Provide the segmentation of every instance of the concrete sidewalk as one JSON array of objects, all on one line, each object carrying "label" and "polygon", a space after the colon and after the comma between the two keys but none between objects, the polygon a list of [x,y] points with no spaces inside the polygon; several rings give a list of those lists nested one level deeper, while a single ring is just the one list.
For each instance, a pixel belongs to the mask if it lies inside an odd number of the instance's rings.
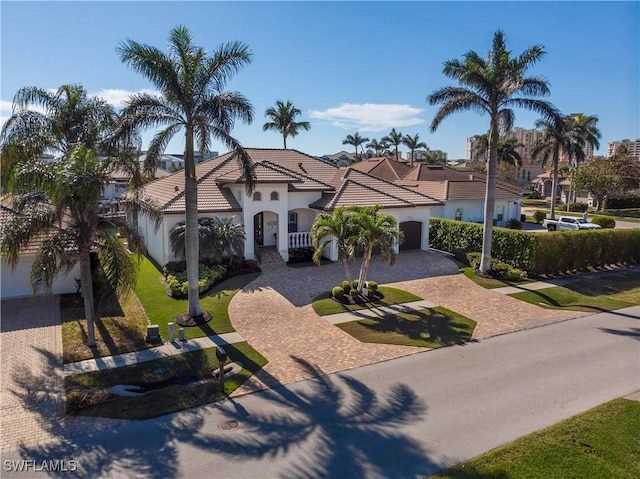
[{"label": "concrete sidewalk", "polygon": [[156,347],[113,356],[94,358],[72,363],[68,363],[64,365],[64,375],[67,376],[77,374],[121,367],[138,363],[146,362],[176,355],[188,353],[193,351],[242,342],[246,341],[238,332],[233,332],[224,334],[184,340],[184,341],[175,340]]}]

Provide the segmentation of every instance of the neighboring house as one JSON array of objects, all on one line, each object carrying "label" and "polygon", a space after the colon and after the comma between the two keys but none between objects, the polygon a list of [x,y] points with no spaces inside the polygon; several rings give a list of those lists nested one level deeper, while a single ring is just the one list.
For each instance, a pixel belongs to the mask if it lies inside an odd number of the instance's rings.
[{"label": "neighboring house", "polygon": [[355,154],[343,150],[337,153],[330,155],[323,155],[321,158],[334,165],[340,167],[346,167],[350,165],[355,159]]},{"label": "neighboring house", "polygon": [[[21,251],[18,263],[15,270],[2,259],[0,267],[0,299],[4,299],[33,296],[30,280],[30,276],[32,264],[37,252],[43,243],[47,239],[47,235],[41,235],[32,239],[30,243]],[[51,290],[40,290],[35,293],[36,295],[47,294],[51,293],[56,294],[75,293],[77,290],[77,285],[76,278],[80,278],[80,271],[79,264],[76,264],[72,270],[67,273],[62,272],[56,278],[53,283]],[[11,209],[3,205],[0,208],[0,228],[3,228],[6,223],[15,212]]]},{"label": "neighboring house", "polygon": [[[548,171],[536,176],[532,183],[535,189],[540,195],[543,198],[550,196],[552,193],[552,171]],[[571,187],[571,180],[562,177],[559,173],[558,178],[558,186],[556,194],[562,204],[567,203]]]},{"label": "neighboring house", "polygon": [[[255,165],[257,184],[251,196],[247,196],[241,170],[230,152],[195,166],[198,180],[198,208],[200,217],[232,217],[235,224],[242,224],[246,233],[245,257],[250,259],[258,257],[261,248],[274,246],[284,260],[288,260],[290,250],[311,246],[310,231],[315,218],[322,212],[332,212],[337,206],[368,205],[382,204],[384,212],[394,216],[405,235],[405,240],[398,249],[428,249],[428,228],[431,209],[440,205],[438,201],[422,193],[351,168],[340,168],[296,150],[245,148]],[[184,175],[180,172],[144,185],[144,195],[151,198],[159,205],[164,218],[159,229],[155,230],[152,223],[144,215],[139,219],[149,254],[161,265],[175,259],[170,251],[169,236],[171,229],[185,218]],[[337,251],[333,245],[325,249],[325,257],[337,261]]]},{"label": "neighboring house", "polygon": [[[473,222],[482,222],[484,215],[484,202],[486,187],[486,176],[481,173],[462,171],[444,165],[432,164],[416,164],[412,167],[394,160],[385,158],[376,158],[358,163],[352,167],[422,193],[440,201],[442,205],[433,208],[431,215],[435,217]],[[521,210],[521,202],[524,191],[519,187],[497,180],[496,184],[494,218],[498,226],[505,226],[510,219],[520,220]]]}]

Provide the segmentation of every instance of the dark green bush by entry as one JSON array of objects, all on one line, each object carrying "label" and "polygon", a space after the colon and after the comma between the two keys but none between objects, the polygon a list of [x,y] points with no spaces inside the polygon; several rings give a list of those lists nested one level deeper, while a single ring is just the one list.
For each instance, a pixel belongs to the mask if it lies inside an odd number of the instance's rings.
[{"label": "dark green bush by entry", "polygon": [[506,224],[506,228],[511,229],[518,230],[522,230],[522,224],[519,220],[515,218],[511,218]]},{"label": "dark green bush by entry", "polygon": [[[508,281],[518,281],[526,279],[527,275],[526,272],[513,267],[499,260],[492,258],[491,261],[491,271],[496,278],[502,279]],[[474,253],[467,253],[467,258],[470,266],[475,270],[479,268],[481,260],[481,253]]]},{"label": "dark green bush by entry", "polygon": [[547,213],[546,211],[542,210],[536,210],[533,215],[536,222],[536,223],[540,224],[546,219]]},{"label": "dark green bush by entry", "polygon": [[341,286],[344,292],[344,294],[349,294],[351,289],[351,285],[349,281],[345,280],[343,280]]},{"label": "dark green bush by entry", "polygon": [[340,286],[336,286],[332,288],[332,296],[337,299],[340,300],[344,299],[345,293],[344,289]]},{"label": "dark green bush by entry", "polygon": [[[199,292],[201,293],[207,290],[218,281],[223,278],[226,272],[226,268],[220,265],[208,266],[201,264],[199,266],[199,279],[198,284]],[[168,289],[168,295],[174,298],[183,298],[188,296],[188,282],[186,276],[186,272],[180,272],[182,273],[168,274],[166,278]]]},{"label": "dark green bush by entry", "polygon": [[592,223],[600,225],[603,228],[615,228],[616,223],[614,218],[609,217],[605,216],[594,216],[591,221]]}]

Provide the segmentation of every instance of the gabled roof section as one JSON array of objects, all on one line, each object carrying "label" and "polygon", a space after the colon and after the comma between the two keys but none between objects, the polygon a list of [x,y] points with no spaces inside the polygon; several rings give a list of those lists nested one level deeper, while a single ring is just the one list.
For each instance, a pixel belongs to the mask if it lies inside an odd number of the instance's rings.
[{"label": "gabled roof section", "polygon": [[[288,183],[293,190],[323,190],[332,188],[331,181],[339,168],[326,162],[295,150],[283,149],[244,148],[255,165],[258,182],[269,183]],[[196,165],[196,175],[198,179],[198,207],[201,212],[224,211],[240,211],[241,207],[229,189],[223,186],[228,183],[242,183],[242,169],[236,160],[234,152],[229,152]],[[154,199],[160,205],[162,212],[183,212],[185,207],[184,196],[184,171],[179,171],[167,177],[151,182],[144,187],[144,194]]]},{"label": "gabled roof section", "polygon": [[358,170],[389,181],[394,181],[400,179],[408,173],[413,168],[409,164],[397,161],[386,157],[382,158],[375,158],[365,159],[352,165],[351,168]]},{"label": "gabled roof section", "polygon": [[349,167],[342,177],[340,185],[335,193],[330,192],[324,193],[321,199],[311,204],[310,207],[325,210],[331,210],[337,207],[357,205],[362,206],[372,206],[378,204],[386,208],[397,208],[423,206],[435,206],[440,204],[437,200],[424,194],[381,179]]}]

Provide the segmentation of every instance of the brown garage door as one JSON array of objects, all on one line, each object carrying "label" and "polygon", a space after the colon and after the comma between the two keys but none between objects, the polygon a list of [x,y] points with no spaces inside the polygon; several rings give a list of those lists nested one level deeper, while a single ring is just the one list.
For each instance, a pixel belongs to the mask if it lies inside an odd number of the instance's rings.
[{"label": "brown garage door", "polygon": [[399,246],[400,251],[409,250],[420,249],[421,242],[422,224],[421,222],[413,221],[408,221],[400,223],[399,228],[404,234],[404,240]]}]

